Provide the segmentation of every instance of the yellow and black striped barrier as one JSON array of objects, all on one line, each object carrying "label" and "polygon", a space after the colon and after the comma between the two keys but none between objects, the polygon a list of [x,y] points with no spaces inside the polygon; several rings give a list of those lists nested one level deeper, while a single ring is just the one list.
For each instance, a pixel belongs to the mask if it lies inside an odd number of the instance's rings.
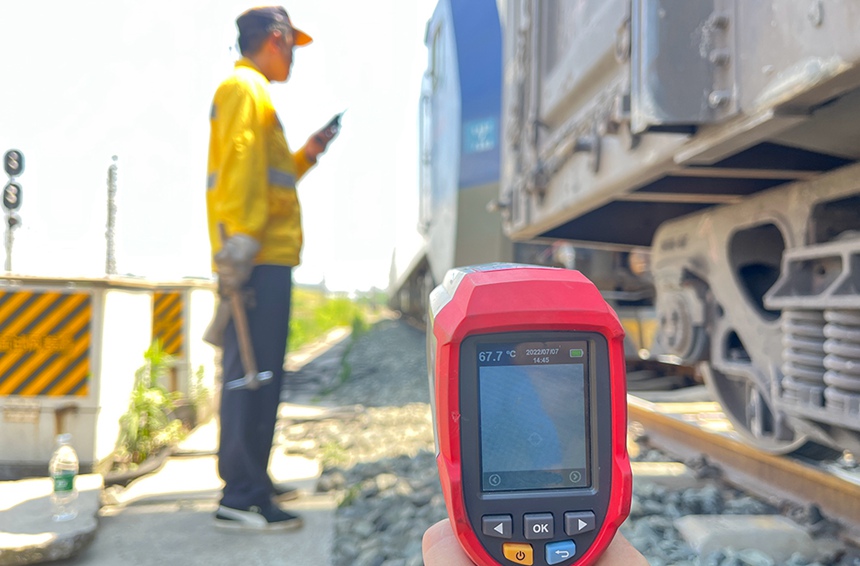
[{"label": "yellow and black striped barrier", "polygon": [[152,339],[160,341],[164,352],[178,358],[184,355],[184,311],[185,303],[183,291],[155,291],[153,295],[153,320]]},{"label": "yellow and black striped barrier", "polygon": [[[111,460],[120,431],[120,420],[135,389],[146,351],[156,338],[173,359],[165,387],[191,398],[193,388],[202,386],[215,390],[215,351],[201,339],[216,302],[212,281],[194,279],[164,282],[128,277],[94,278],[61,278],[0,274],[0,480],[42,473],[51,457],[56,434],[72,433],[82,470],[92,470]],[[203,405],[204,414],[212,409]]]},{"label": "yellow and black striped barrier", "polygon": [[87,396],[89,391],[92,308],[92,295],[84,292],[47,292],[16,290],[12,291],[0,291],[0,396]]}]

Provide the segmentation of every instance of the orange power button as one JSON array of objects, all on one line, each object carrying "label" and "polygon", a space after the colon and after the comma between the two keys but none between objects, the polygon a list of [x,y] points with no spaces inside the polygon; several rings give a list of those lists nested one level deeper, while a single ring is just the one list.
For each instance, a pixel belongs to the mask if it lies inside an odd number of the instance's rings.
[{"label": "orange power button", "polygon": [[503,553],[506,558],[512,562],[526,566],[532,566],[534,562],[533,549],[530,544],[516,543],[503,543]]}]

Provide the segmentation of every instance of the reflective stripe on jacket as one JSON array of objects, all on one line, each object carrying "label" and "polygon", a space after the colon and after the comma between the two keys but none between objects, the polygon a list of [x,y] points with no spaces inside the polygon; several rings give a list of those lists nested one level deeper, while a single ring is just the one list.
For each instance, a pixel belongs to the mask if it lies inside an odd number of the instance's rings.
[{"label": "reflective stripe on jacket", "polygon": [[215,94],[210,115],[210,138],[207,179],[207,205],[209,236],[214,256],[221,246],[218,224],[224,224],[228,235],[240,233],[248,235],[261,242],[261,250],[255,260],[256,264],[298,266],[302,244],[301,214],[295,184],[312,166],[305,157],[304,147],[295,153],[290,151],[269,94],[269,81],[246,57],[236,63],[233,74],[220,85]]}]

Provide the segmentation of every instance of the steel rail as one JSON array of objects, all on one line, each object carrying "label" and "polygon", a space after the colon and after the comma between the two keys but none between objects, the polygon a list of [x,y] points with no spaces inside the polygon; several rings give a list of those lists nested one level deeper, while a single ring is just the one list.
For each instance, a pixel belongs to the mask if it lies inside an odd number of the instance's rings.
[{"label": "steel rail", "polygon": [[[718,431],[708,430],[691,422],[694,411],[686,411],[676,403],[652,403],[628,394],[628,422],[639,422],[655,446],[682,460],[695,456],[705,456],[708,462],[720,468],[724,479],[742,490],[771,500],[788,501],[805,505],[816,505],[824,516],[841,523],[854,535],[860,528],[860,485],[793,458],[765,453],[744,443],[733,431]],[[718,405],[711,403],[696,403],[694,409],[719,411]]]}]

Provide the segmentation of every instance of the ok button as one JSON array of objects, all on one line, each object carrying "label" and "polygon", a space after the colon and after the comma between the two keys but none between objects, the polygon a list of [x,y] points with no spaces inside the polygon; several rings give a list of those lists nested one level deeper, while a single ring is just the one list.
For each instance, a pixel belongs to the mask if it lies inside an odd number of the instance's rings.
[{"label": "ok button", "polygon": [[524,516],[524,535],[526,539],[531,540],[549,539],[554,537],[554,516],[550,513],[542,513],[538,514],[528,514]]}]

